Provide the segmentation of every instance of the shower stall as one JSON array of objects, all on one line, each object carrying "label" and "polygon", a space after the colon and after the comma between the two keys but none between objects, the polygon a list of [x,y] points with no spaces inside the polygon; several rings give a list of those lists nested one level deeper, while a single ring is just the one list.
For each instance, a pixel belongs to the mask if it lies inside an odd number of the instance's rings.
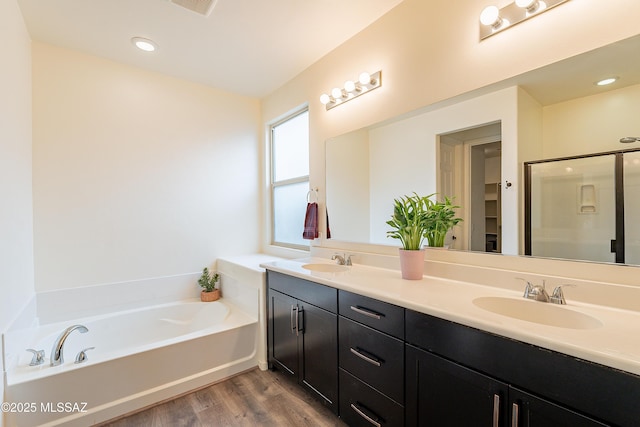
[{"label": "shower stall", "polygon": [[635,149],[529,162],[525,162],[525,254],[534,256],[616,263],[640,264],[640,149]]}]

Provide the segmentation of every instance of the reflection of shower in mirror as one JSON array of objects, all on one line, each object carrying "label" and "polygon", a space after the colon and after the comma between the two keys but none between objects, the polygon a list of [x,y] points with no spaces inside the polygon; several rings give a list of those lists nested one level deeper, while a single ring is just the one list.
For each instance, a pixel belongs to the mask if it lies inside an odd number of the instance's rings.
[{"label": "reflection of shower in mirror", "polygon": [[619,140],[620,143],[631,143],[635,142],[640,141],[640,137],[624,137]]}]

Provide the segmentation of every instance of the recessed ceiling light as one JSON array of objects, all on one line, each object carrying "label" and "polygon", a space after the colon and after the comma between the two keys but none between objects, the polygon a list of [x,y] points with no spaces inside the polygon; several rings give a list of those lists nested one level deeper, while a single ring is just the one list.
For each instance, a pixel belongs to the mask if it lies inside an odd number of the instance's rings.
[{"label": "recessed ceiling light", "polygon": [[606,78],[596,82],[595,84],[599,86],[603,86],[611,84],[618,80],[618,77],[609,77],[611,78]]},{"label": "recessed ceiling light", "polygon": [[156,51],[157,47],[156,43],[151,40],[139,37],[134,37],[130,40],[136,47],[142,50],[147,52],[151,52]]}]

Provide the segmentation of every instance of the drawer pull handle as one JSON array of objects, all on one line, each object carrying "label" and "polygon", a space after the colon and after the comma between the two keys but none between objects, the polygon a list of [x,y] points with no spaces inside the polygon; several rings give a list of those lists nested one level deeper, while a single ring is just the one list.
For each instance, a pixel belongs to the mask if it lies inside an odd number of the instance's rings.
[{"label": "drawer pull handle", "polygon": [[290,318],[290,324],[291,334],[292,334],[296,333],[296,329],[294,321],[294,314],[295,312],[297,316],[297,306],[295,305],[291,305]]},{"label": "drawer pull handle", "polygon": [[363,412],[357,405],[352,403],[350,406],[355,412],[367,421],[373,425],[377,427],[381,427],[381,424],[377,421]]},{"label": "drawer pull handle", "polygon": [[517,403],[513,403],[512,406],[512,412],[511,427],[518,427],[519,421],[519,406]]},{"label": "drawer pull handle", "polygon": [[378,367],[382,366],[381,365],[381,362],[360,352],[359,349],[354,349],[352,346],[350,349],[351,353],[352,353],[362,359]]},{"label": "drawer pull handle", "polygon": [[379,313],[365,309],[355,306],[350,306],[350,309],[358,313],[375,319],[379,320],[384,316]]},{"label": "drawer pull handle", "polygon": [[498,427],[499,425],[500,405],[500,397],[498,394],[494,394],[493,407],[493,427]]}]

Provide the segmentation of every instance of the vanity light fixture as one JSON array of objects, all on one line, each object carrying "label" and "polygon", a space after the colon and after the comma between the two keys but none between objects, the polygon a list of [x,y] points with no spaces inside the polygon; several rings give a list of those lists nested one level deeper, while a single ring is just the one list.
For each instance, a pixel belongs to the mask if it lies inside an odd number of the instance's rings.
[{"label": "vanity light fixture", "polygon": [[134,37],[130,40],[137,48],[147,52],[152,52],[156,50],[157,50],[157,44],[154,42],[152,40],[140,37]]},{"label": "vanity light fixture", "polygon": [[323,93],[320,97],[320,101],[325,107],[327,111],[350,100],[381,86],[381,71],[372,74],[364,72],[359,75],[357,82],[350,80],[348,80],[344,83],[343,88],[336,87],[331,90],[330,94]]},{"label": "vanity light fixture", "polygon": [[480,38],[481,40],[493,35],[509,27],[524,21],[535,16],[569,0],[517,0],[499,9],[493,5],[485,7],[480,14]]}]

